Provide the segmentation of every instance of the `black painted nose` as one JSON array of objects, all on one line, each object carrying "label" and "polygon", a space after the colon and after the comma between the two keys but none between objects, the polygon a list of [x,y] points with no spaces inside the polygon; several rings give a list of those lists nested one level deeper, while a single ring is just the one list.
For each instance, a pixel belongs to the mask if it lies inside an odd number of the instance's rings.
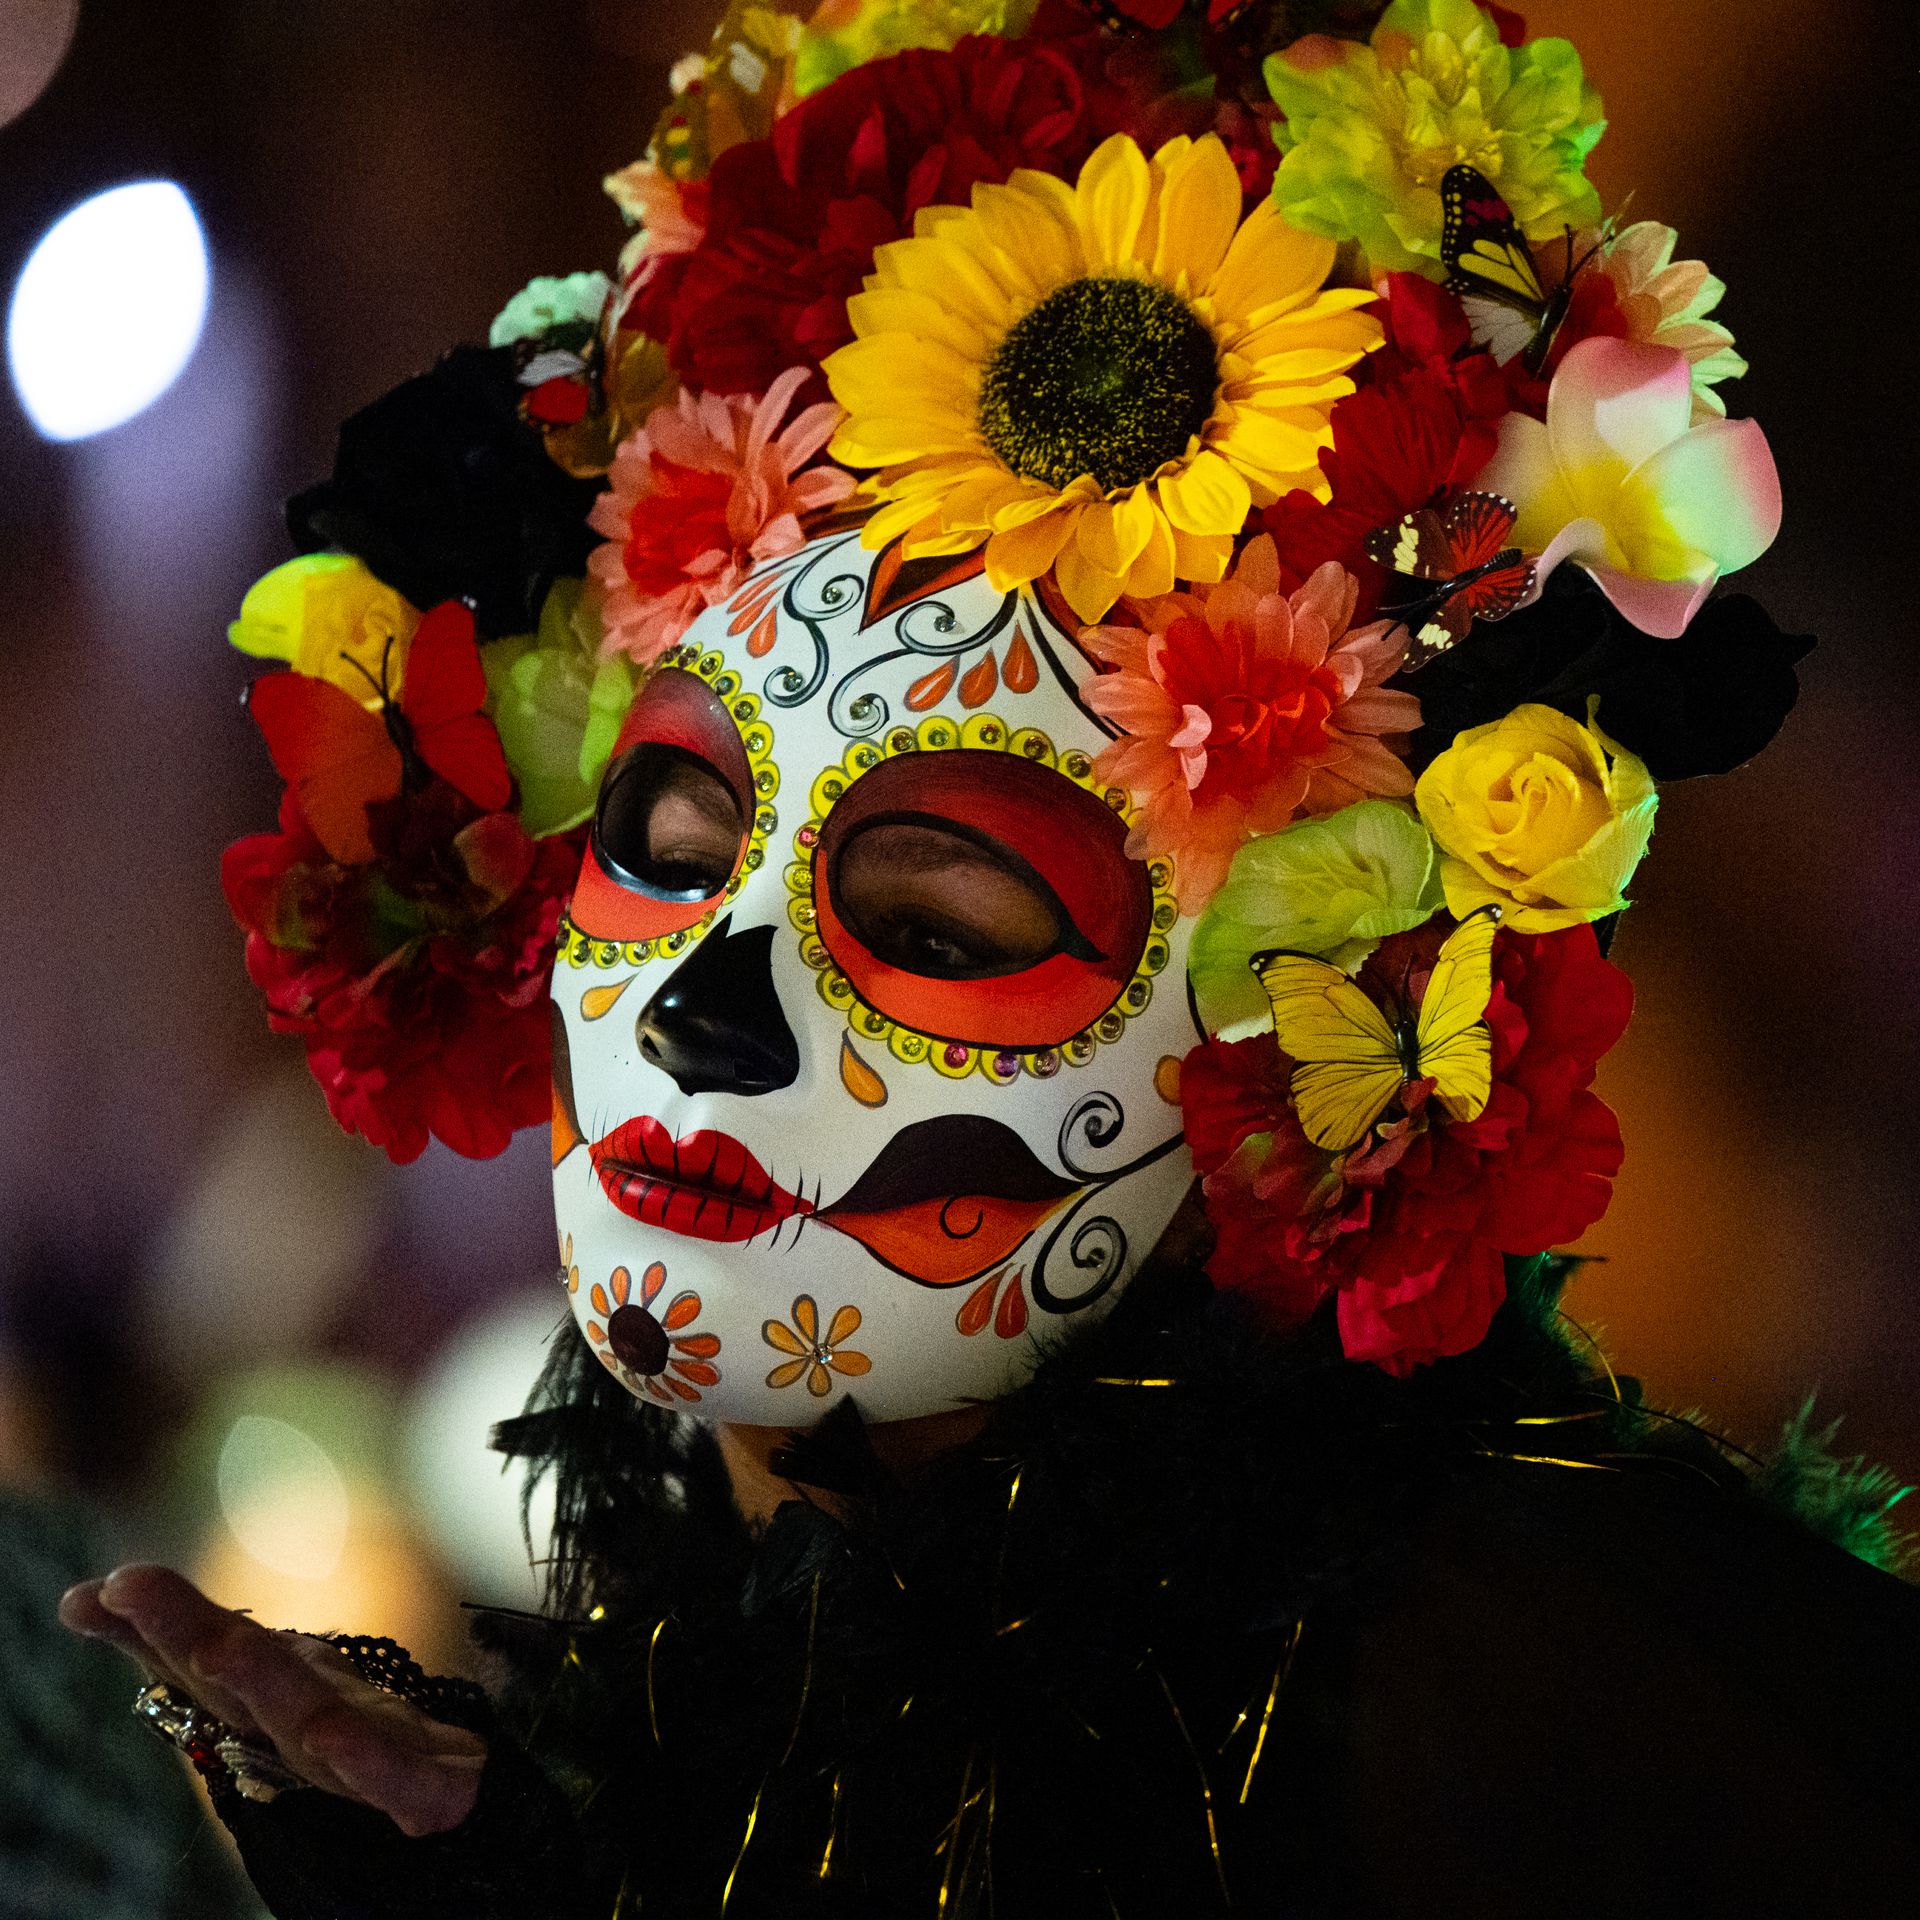
[{"label": "black painted nose", "polygon": [[750,1095],[768,1094],[792,1084],[800,1070],[797,1042],[781,1010],[771,971],[772,926],[762,926],[734,935],[723,921],[694,950],[637,1016],[636,1031],[641,1055],[668,1075],[684,1093],[723,1092]]}]

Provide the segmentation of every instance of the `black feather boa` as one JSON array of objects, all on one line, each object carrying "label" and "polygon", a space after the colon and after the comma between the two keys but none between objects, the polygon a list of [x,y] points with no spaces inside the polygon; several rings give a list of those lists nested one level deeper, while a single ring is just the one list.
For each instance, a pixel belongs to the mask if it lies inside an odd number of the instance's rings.
[{"label": "black feather boa", "polygon": [[756,1541],[734,1514],[716,1446],[695,1424],[634,1404],[574,1340],[563,1341],[536,1409],[501,1432],[501,1448],[559,1476],[555,1611],[573,1624],[558,1646],[511,1618],[490,1627],[522,1676],[508,1709],[577,1803],[600,1878],[643,1914],[1048,1916],[1210,1912],[1340,1914],[1341,1863],[1314,1814],[1338,1761],[1343,1629],[1393,1590],[1426,1513],[1466,1484],[1586,1480],[1589,1466],[1707,1482],[1745,1500],[1745,1477],[1699,1433],[1644,1411],[1557,1307],[1567,1261],[1513,1262],[1511,1297],[1482,1348],[1399,1381],[1342,1359],[1329,1323],[1284,1340],[1262,1333],[1188,1267],[1143,1276],[1105,1325],[1064,1343],[1023,1390],[998,1405],[986,1435],[905,1488],[881,1471],[851,1408],[792,1445],[783,1470],[828,1499],[787,1505]]}]

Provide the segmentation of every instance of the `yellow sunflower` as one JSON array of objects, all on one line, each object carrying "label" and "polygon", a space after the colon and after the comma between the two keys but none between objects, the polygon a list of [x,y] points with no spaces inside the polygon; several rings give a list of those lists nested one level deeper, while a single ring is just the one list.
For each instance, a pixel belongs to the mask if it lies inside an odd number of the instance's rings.
[{"label": "yellow sunflower", "polygon": [[1030,170],[974,189],[972,208],[932,207],[919,214],[914,237],[881,248],[865,290],[848,303],[857,338],[825,362],[833,394],[848,414],[831,450],[843,465],[879,469],[866,488],[882,504],[864,531],[869,548],[906,534],[908,557],[965,552],[985,543],[988,577],[1003,592],[1052,570],[1079,618],[1098,622],[1121,595],[1154,596],[1222,577],[1249,512],[1296,487],[1327,495],[1318,461],[1333,404],[1355,388],[1346,370],[1381,342],[1366,291],[1324,288],[1335,245],[1293,229],[1269,200],[1242,222],[1242,185],[1220,140],[1175,138],[1149,159],[1128,135],[1114,135],[1089,158],[1076,185]]}]

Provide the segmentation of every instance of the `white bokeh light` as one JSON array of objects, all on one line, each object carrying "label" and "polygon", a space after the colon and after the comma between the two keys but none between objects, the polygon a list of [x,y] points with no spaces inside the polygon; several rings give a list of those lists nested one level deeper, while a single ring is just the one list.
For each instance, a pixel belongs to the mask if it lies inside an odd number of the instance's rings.
[{"label": "white bokeh light", "polygon": [[169,389],[191,359],[205,323],[211,276],[205,237],[193,205],[181,187],[169,181],[151,179],[95,194],[63,215],[35,246],[16,283],[8,314],[7,353],[13,385],[32,424],[47,440],[72,441],[103,433],[137,416]]}]

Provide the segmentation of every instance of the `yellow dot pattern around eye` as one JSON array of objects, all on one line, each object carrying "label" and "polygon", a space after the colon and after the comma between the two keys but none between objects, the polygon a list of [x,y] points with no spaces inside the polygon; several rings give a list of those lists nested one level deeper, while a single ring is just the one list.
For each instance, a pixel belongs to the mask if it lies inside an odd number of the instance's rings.
[{"label": "yellow dot pattern around eye", "polygon": [[677,668],[700,677],[721,700],[739,732],[748,760],[754,805],[745,854],[720,903],[709,910],[691,927],[650,940],[622,942],[595,939],[580,931],[567,916],[562,916],[558,936],[559,958],[571,968],[637,966],[658,957],[677,957],[704,935],[754,872],[765,864],[767,842],[779,825],[775,801],[780,789],[780,773],[773,760],[774,738],[759,696],[744,690],[740,674],[729,668],[719,650],[684,646],[669,650],[656,665]]},{"label": "yellow dot pattern around eye", "polygon": [[828,1005],[845,1012],[853,1034],[879,1044],[904,1064],[925,1064],[951,1080],[977,1073],[998,1084],[1012,1084],[1023,1074],[1047,1079],[1066,1066],[1086,1066],[1102,1046],[1122,1038],[1129,1020],[1150,1005],[1155,979],[1170,964],[1169,934],[1177,922],[1173,862],[1163,857],[1148,862],[1152,907],[1148,938],[1135,972],[1111,1007],[1091,1026],[1056,1047],[1032,1050],[977,1047],[935,1038],[896,1023],[861,1000],[818,936],[813,860],[827,815],[857,780],[884,761],[906,754],[962,749],[1003,751],[1051,768],[1098,798],[1131,825],[1134,811],[1127,793],[1103,785],[1094,775],[1091,756],[1078,749],[1061,750],[1038,728],[1011,729],[1001,718],[984,713],[959,722],[943,716],[893,726],[874,740],[858,742],[816,779],[809,795],[809,816],[793,837],[794,858],[786,871],[790,920],[800,937],[802,958],[816,973],[818,990]]}]

